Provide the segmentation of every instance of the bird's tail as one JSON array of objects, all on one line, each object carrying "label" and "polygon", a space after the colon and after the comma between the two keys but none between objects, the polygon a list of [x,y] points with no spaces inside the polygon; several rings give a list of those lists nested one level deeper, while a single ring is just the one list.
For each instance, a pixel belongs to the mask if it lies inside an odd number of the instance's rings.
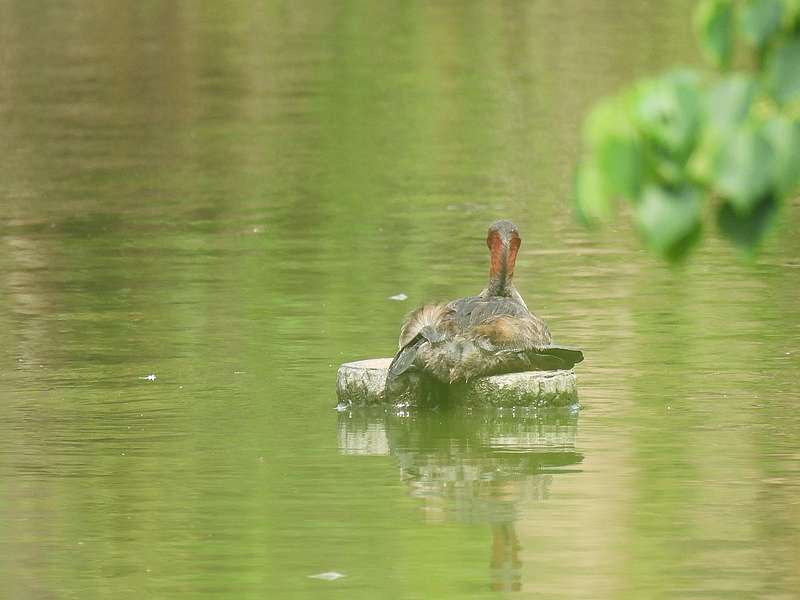
[{"label": "bird's tail", "polygon": [[426,330],[425,337],[429,339],[431,335],[442,337],[437,333],[444,317],[448,311],[446,305],[436,304],[422,305],[409,314],[405,321],[401,330],[399,341],[399,347],[402,348],[410,343],[420,333]]},{"label": "bird's tail", "polygon": [[400,340],[400,348],[391,363],[388,371],[385,390],[387,394],[402,387],[400,377],[413,368],[420,348],[427,343],[436,343],[441,341],[446,337],[439,329],[442,318],[446,312],[446,307],[442,305],[426,305],[417,309],[409,315],[401,331]]}]

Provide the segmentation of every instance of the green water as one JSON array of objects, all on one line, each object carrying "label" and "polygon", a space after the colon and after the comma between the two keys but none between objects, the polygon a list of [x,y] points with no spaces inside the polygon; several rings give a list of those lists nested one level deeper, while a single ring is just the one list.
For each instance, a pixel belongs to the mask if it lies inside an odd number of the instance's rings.
[{"label": "green water", "polygon": [[[700,63],[688,17],[692,2],[274,2],[0,1],[0,596],[11,598],[564,598],[800,598],[800,300],[800,211],[795,200],[757,262],[743,263],[712,229],[697,255],[683,268],[669,268],[642,250],[626,219],[597,233],[576,226],[567,202],[582,116],[595,99],[632,79],[676,63]],[[484,228],[499,216],[514,219],[524,237],[515,275],[527,304],[548,321],[557,341],[584,348],[587,359],[578,369],[580,413],[336,413],[335,371],[342,361],[391,355],[402,316],[419,302],[470,295],[482,287],[488,267]],[[327,571],[346,575],[333,581],[308,577]]]}]

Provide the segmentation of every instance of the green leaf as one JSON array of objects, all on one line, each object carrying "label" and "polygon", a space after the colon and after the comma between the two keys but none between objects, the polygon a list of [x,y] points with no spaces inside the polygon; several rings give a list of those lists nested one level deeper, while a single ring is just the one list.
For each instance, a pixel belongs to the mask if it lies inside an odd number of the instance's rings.
[{"label": "green leaf", "polygon": [[783,0],[786,16],[785,21],[787,25],[788,29],[797,31],[797,28],[800,27],[800,0]]},{"label": "green leaf", "polygon": [[706,96],[706,113],[708,117],[708,125],[701,134],[701,139],[690,160],[689,169],[693,178],[707,184],[713,180],[720,150],[726,145],[729,139],[750,116],[757,90],[757,83],[751,76],[736,74],[725,78],[714,86]]},{"label": "green leaf", "polygon": [[733,74],[723,79],[711,89],[707,97],[707,112],[710,124],[722,134],[729,133],[730,129],[739,125],[748,117],[757,91],[757,83],[752,77],[742,74]]},{"label": "green leaf", "polygon": [[715,188],[720,195],[728,199],[739,214],[746,215],[754,208],[757,202],[767,191],[771,184],[774,171],[774,154],[771,146],[761,131],[750,128],[741,128],[729,138],[720,151],[716,166],[715,179]]},{"label": "green leaf", "polygon": [[671,260],[679,260],[698,241],[701,228],[701,199],[698,190],[687,185],[677,191],[657,186],[649,186],[645,190],[641,201],[637,208],[636,219],[639,228],[648,244],[654,249]]},{"label": "green leaf", "polygon": [[780,29],[784,11],[784,3],[780,0],[745,0],[740,16],[740,27],[746,39],[759,49],[764,48],[770,40]]},{"label": "green leaf", "polygon": [[751,213],[747,215],[741,215],[730,202],[723,203],[717,215],[718,225],[723,234],[738,247],[748,252],[752,253],[763,238],[766,232],[774,225],[779,205],[777,200],[773,194],[768,194],[758,202]]},{"label": "green leaf", "polygon": [[766,85],[771,96],[780,104],[785,104],[800,98],[800,38],[793,38],[772,52],[766,68]]},{"label": "green leaf", "polygon": [[641,183],[642,155],[641,146],[637,134],[622,102],[618,99],[607,100],[596,106],[587,119],[585,133],[588,142],[593,148],[594,154],[606,194],[612,197],[622,196],[635,201],[638,197]]},{"label": "green leaf", "polygon": [[700,140],[687,165],[687,170],[692,180],[708,185],[713,181],[715,174],[715,167],[721,146],[720,137],[713,128],[706,128]]},{"label": "green leaf", "polygon": [[729,0],[704,0],[698,5],[695,15],[695,26],[703,49],[711,61],[719,68],[726,68],[730,65],[733,47],[733,3]]},{"label": "green leaf", "polygon": [[635,131],[625,109],[625,105],[620,98],[615,96],[603,100],[595,105],[586,119],[583,132],[584,136],[584,142],[594,148],[610,135],[621,135],[625,136],[634,135]]},{"label": "green leaf", "polygon": [[772,118],[766,122],[763,128],[764,135],[771,145],[775,156],[774,165],[774,181],[779,194],[785,196],[792,194],[800,183],[800,121],[794,121],[782,116]]},{"label": "green leaf", "polygon": [[596,163],[592,161],[587,161],[579,165],[576,173],[574,198],[577,215],[580,220],[587,224],[592,224],[609,219],[613,211],[613,205],[611,199],[606,192],[604,183]]},{"label": "green leaf", "polygon": [[684,160],[697,142],[697,134],[703,118],[703,105],[696,76],[689,72],[674,72],[656,80],[648,80],[637,88],[634,107],[636,124],[644,137],[655,145],[659,151],[663,152],[680,161]]},{"label": "green leaf", "polygon": [[632,201],[638,200],[641,182],[641,150],[635,139],[620,137],[609,137],[596,149],[596,158],[606,186],[606,192],[613,196],[622,196]]}]

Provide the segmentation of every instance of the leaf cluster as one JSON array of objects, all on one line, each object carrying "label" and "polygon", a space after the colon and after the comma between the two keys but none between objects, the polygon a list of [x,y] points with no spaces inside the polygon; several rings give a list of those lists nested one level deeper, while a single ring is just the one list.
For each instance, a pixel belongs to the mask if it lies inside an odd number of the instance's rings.
[{"label": "leaf cluster", "polygon": [[[702,0],[695,14],[695,25],[703,50],[720,72],[711,78],[690,70],[675,70],[659,77],[640,81],[617,95],[598,103],[585,122],[583,136],[587,151],[576,173],[576,206],[579,216],[590,224],[611,218],[619,198],[631,203],[635,222],[646,244],[670,260],[682,259],[700,239],[705,220],[714,216],[720,230],[734,245],[751,254],[775,221],[782,202],[795,192],[800,182],[800,0]],[[745,51],[753,66],[747,70],[730,71],[735,51]]]}]

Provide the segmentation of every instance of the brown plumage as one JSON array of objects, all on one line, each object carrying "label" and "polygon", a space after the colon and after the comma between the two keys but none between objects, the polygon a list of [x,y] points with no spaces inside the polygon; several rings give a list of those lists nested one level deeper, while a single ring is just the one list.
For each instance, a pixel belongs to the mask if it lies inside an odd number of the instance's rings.
[{"label": "brown plumage", "polygon": [[546,324],[529,310],[513,283],[515,260],[521,242],[516,225],[503,219],[491,225],[486,239],[491,253],[489,284],[479,295],[458,299],[445,304],[433,304],[420,307],[408,316],[401,329],[398,352],[391,364],[387,381],[387,391],[408,371],[421,373],[443,383],[453,383],[493,374],[529,370],[547,370],[571,367],[584,358],[579,350],[553,346],[550,332]]}]

